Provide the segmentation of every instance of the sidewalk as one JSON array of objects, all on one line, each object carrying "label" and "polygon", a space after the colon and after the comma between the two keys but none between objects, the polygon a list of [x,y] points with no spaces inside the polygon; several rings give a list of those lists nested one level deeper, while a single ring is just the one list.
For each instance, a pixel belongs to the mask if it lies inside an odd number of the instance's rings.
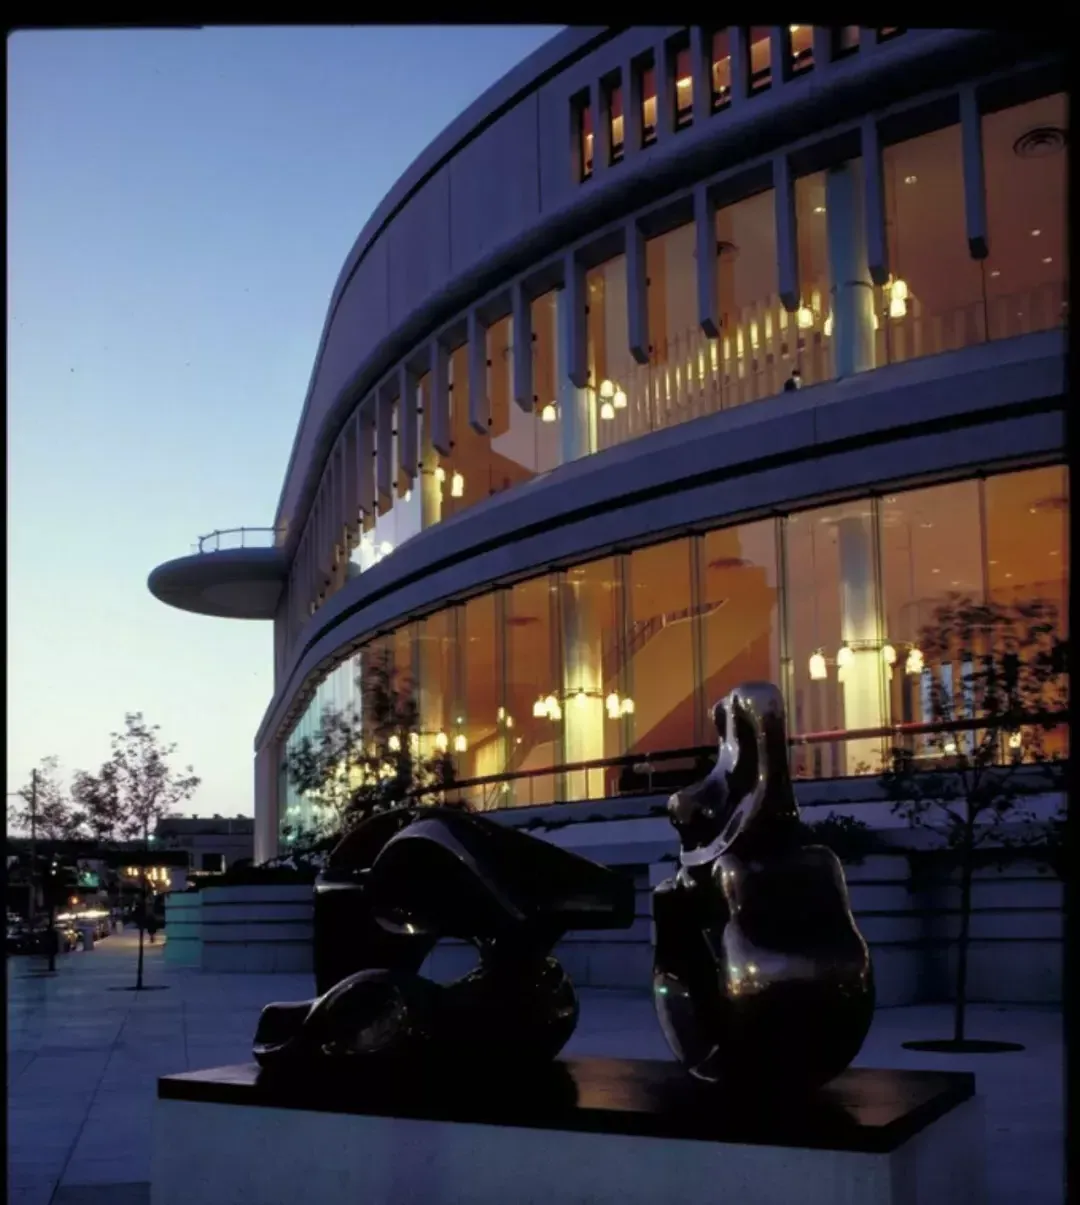
[{"label": "sidewalk", "polygon": [[[137,935],[111,935],[91,953],[73,953],[59,959],[56,978],[29,977],[44,959],[8,957],[8,1199],[11,1205],[148,1205],[151,1121],[158,1075],[248,1061],[259,1010],[269,1001],[308,998],[313,988],[309,975],[214,975],[164,965],[162,943],[146,947],[145,983],[169,988],[141,993],[119,990],[135,984]],[[1062,1205],[1063,1129],[1062,1035],[1059,1011],[972,1006],[970,1036],[1018,1040],[1027,1048],[1021,1053],[961,1057],[937,1056],[901,1050],[904,1039],[948,1036],[952,1012],[942,1005],[880,1011],[858,1065],[973,1070],[987,1105],[990,1205]],[[581,1021],[566,1053],[653,1058],[670,1058],[648,997],[624,993],[583,990]]]}]

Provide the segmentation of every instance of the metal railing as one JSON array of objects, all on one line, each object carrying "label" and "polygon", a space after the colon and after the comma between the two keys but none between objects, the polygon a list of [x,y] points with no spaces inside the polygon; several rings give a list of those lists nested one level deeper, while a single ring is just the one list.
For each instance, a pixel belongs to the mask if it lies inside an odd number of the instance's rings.
[{"label": "metal railing", "polygon": [[[567,802],[594,802],[610,798],[668,792],[683,788],[706,774],[715,762],[716,745],[700,745],[651,753],[643,752],[459,780],[448,788],[434,787],[425,792],[455,801],[466,801],[483,810]],[[967,718],[943,723],[909,722],[876,728],[826,731],[791,735],[788,739],[790,768],[795,780],[847,777],[878,778],[888,767],[887,740],[890,748],[908,747],[925,762],[946,760],[916,748],[916,737],[976,731],[987,727],[985,719]],[[863,768],[858,775],[814,772],[816,763],[801,761],[800,754],[809,750],[841,747],[850,741],[881,740],[881,763]],[[1046,728],[1056,725],[1068,727],[1068,711],[1029,717],[1029,724]],[[1008,752],[1002,749],[1003,764]]]},{"label": "metal railing", "polygon": [[202,554],[236,549],[273,547],[280,543],[284,534],[282,529],[271,527],[240,527],[236,528],[216,530],[208,534],[198,537],[197,542],[192,547],[193,553]]}]

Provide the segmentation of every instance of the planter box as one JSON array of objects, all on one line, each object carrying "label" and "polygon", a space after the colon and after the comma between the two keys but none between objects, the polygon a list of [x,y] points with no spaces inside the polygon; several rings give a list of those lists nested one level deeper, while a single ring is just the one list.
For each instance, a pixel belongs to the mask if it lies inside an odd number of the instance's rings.
[{"label": "planter box", "polygon": [[311,885],[210,886],[201,892],[201,966],[203,970],[226,973],[302,973],[312,971],[313,920],[314,900]]},{"label": "planter box", "polygon": [[201,910],[202,900],[199,892],[185,893],[172,892],[165,898],[166,936],[164,958],[167,965],[197,967],[201,965],[202,938]]}]

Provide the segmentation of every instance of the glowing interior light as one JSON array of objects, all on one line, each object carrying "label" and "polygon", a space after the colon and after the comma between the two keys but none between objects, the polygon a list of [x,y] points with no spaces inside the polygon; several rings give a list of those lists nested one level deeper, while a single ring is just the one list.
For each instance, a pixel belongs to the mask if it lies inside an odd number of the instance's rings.
[{"label": "glowing interior light", "polygon": [[419,750],[419,734],[416,732],[409,732],[409,741],[410,749],[414,751]]},{"label": "glowing interior light", "polygon": [[451,488],[450,492],[452,497],[457,498],[463,497],[465,484],[463,476],[460,472],[456,472],[452,475],[451,482]]},{"label": "glowing interior light", "polygon": [[908,653],[906,663],[906,671],[910,674],[919,674],[923,672],[924,666],[924,659],[920,649],[913,647]]},{"label": "glowing interior light", "polygon": [[605,704],[608,716],[613,719],[618,718],[620,711],[620,700],[617,692],[612,692],[606,699]]},{"label": "glowing interior light", "polygon": [[441,483],[445,481],[446,475],[445,469],[441,466],[437,466],[434,475],[436,480]]},{"label": "glowing interior light", "polygon": [[380,555],[384,557],[390,555],[393,551],[393,545],[388,541],[382,541],[379,547]]},{"label": "glowing interior light", "polygon": [[545,423],[553,423],[557,421],[558,414],[556,405],[552,402],[548,402],[541,410],[541,421]]},{"label": "glowing interior light", "polygon": [[532,713],[534,718],[542,719],[548,715],[548,709],[545,701],[543,697],[539,697],[533,706]]},{"label": "glowing interior light", "polygon": [[455,736],[454,745],[455,752],[459,753],[463,753],[467,751],[467,740],[464,734],[459,733]]},{"label": "glowing interior light", "polygon": [[584,707],[587,703],[587,696],[584,689],[579,689],[575,696],[575,701],[578,707]]},{"label": "glowing interior light", "polygon": [[622,700],[621,707],[621,713],[624,715],[629,715],[634,714],[635,706],[633,699],[628,697]]},{"label": "glowing interior light", "polygon": [[396,752],[401,750],[401,742],[399,736],[396,734],[391,734],[388,740],[388,746],[391,751]]},{"label": "glowing interior light", "polygon": [[903,279],[898,279],[892,282],[890,289],[890,295],[892,300],[901,300],[906,301],[909,296],[908,286]]},{"label": "glowing interior light", "polygon": [[505,721],[505,727],[508,729],[512,729],[514,726],[514,720],[512,715],[507,715]]},{"label": "glowing interior light", "polygon": [[750,326],[750,340],[752,349],[757,350],[759,347],[759,340],[758,325],[756,321],[751,321]]},{"label": "glowing interior light", "polygon": [[1008,744],[1011,749],[1017,749],[1021,747],[1022,743],[1022,737],[1020,732],[1015,732],[1010,734],[1008,740]]},{"label": "glowing interior light", "polygon": [[797,324],[800,329],[809,329],[813,327],[814,321],[814,314],[810,307],[806,306],[801,306],[797,313]]},{"label": "glowing interior light", "polygon": [[599,396],[603,399],[610,399],[614,397],[616,391],[614,383],[608,379],[603,379],[599,386]]},{"label": "glowing interior light", "polygon": [[505,720],[506,716],[506,711],[504,707],[500,706],[497,710],[497,720],[501,722]]},{"label": "glowing interior light", "polygon": [[833,330],[833,317],[831,311],[825,318],[823,330],[826,337],[831,337]]},{"label": "glowing interior light", "polygon": [[609,421],[614,419],[615,415],[614,407],[611,401],[603,401],[599,410],[599,416],[601,420]]},{"label": "glowing interior light", "polygon": [[812,680],[824,680],[827,676],[827,671],[826,662],[823,654],[818,650],[809,658],[809,675]]},{"label": "glowing interior light", "polygon": [[896,649],[890,643],[886,643],[882,648],[882,658],[886,665],[894,665],[897,659]]},{"label": "glowing interior light", "polygon": [[897,319],[905,317],[907,313],[907,303],[906,299],[893,296],[890,300],[889,305],[889,314],[890,318]]},{"label": "glowing interior light", "polygon": [[853,663],[854,657],[853,651],[847,643],[843,643],[837,652],[836,663],[839,669],[845,669]]},{"label": "glowing interior light", "polygon": [[628,402],[626,393],[621,388],[615,391],[613,398],[613,405],[616,410],[626,409]]},{"label": "glowing interior light", "polygon": [[445,751],[448,747],[448,739],[446,733],[442,731],[439,731],[434,738],[434,746],[440,751]]}]

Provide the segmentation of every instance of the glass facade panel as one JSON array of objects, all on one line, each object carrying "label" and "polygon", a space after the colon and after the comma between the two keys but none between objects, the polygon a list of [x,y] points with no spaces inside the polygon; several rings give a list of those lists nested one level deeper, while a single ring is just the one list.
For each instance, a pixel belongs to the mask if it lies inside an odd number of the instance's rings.
[{"label": "glass facade panel", "polygon": [[693,117],[693,81],[690,49],[688,45],[679,48],[674,54],[673,63],[675,86],[675,123],[677,128],[691,124]]},{"label": "glass facade panel", "polygon": [[787,338],[781,341],[785,346],[790,342],[796,350],[794,360],[804,386],[834,377],[831,349],[833,326],[831,315],[831,278],[827,218],[827,179],[824,171],[796,179],[795,190],[797,230],[797,249],[801,306],[795,315],[785,317]]},{"label": "glass facade panel", "polygon": [[[624,633],[622,597],[616,559],[606,558],[573,568],[557,574],[562,661],[562,697],[564,758],[566,765],[595,761],[620,755],[625,748],[621,713],[617,719],[608,718],[605,701],[612,693],[623,695],[622,670]],[[564,776],[564,798],[568,801],[601,797],[613,772],[603,769],[567,772]]]},{"label": "glass facade panel", "polygon": [[982,264],[987,298],[989,338],[998,339],[1063,325],[1067,315],[1067,235],[1068,117],[1066,96],[1060,93],[982,117],[989,255]]},{"label": "glass facade panel", "polygon": [[712,91],[712,104],[714,111],[724,107],[731,102],[732,74],[730,32],[725,28],[714,32],[712,36],[711,65]]},{"label": "glass facade panel", "polygon": [[[562,763],[562,704],[559,697],[557,591],[554,579],[547,574],[514,585],[504,593],[505,613],[506,680],[505,705],[515,724],[506,766],[509,773],[528,773],[556,766]],[[503,794],[504,802],[521,806],[551,802],[558,798],[555,776],[542,774],[515,780]]]},{"label": "glass facade panel", "polygon": [[727,692],[743,681],[760,680],[782,683],[784,679],[780,664],[782,611],[777,549],[777,523],[772,519],[707,533],[702,539],[700,558],[700,638],[702,663],[701,738],[707,744],[714,740],[708,709]]},{"label": "glass facade panel", "polygon": [[677,424],[709,412],[711,398],[705,387],[710,344],[697,324],[695,239],[694,224],[685,224],[646,242],[647,301],[650,345],[648,365],[631,364],[625,427],[628,438]]},{"label": "glass facade panel", "polygon": [[760,92],[769,88],[772,82],[771,59],[771,27],[750,27],[748,31],[749,79],[750,93]]},{"label": "glass facade panel", "polygon": [[[693,541],[682,539],[636,550],[626,558],[628,627],[622,659],[625,669],[621,691],[617,688],[604,699],[608,723],[623,722],[632,752],[646,754],[653,750],[690,748],[703,739],[696,665],[692,571]],[[615,645],[617,628],[609,640]]]},{"label": "glass facade panel", "polygon": [[805,25],[790,25],[789,30],[790,60],[791,74],[798,74],[814,67],[813,52],[813,27]]},{"label": "glass facade panel", "polygon": [[611,84],[608,91],[608,113],[610,124],[610,163],[617,163],[623,158],[625,129],[623,106],[623,90],[620,83]]},{"label": "glass facade panel", "polygon": [[[789,699],[792,732],[815,734],[814,744],[797,747],[793,765],[798,776],[843,776],[880,771],[885,746],[880,735],[868,735],[885,724],[884,678],[877,584],[875,505],[868,499],[793,515],[785,519],[786,593],[793,602],[788,619],[788,644],[791,660]],[[823,740],[824,735],[849,730],[869,733],[859,740]]]},{"label": "glass facade panel", "polygon": [[886,223],[892,281],[880,291],[878,311],[885,333],[883,362],[894,363],[957,349],[986,341],[981,265],[970,257],[964,206],[962,135],[958,124],[883,149]]},{"label": "glass facade panel", "polygon": [[591,418],[591,429],[595,431],[595,441],[598,449],[625,442],[641,433],[642,403],[632,386],[640,375],[629,351],[628,315],[625,256],[620,255],[589,271],[587,275],[588,310],[587,321],[587,348]]},{"label": "glass facade panel", "polygon": [[651,62],[640,66],[641,127],[642,145],[647,146],[655,142],[657,135],[657,114],[656,71]]},{"label": "glass facade panel", "polygon": [[[390,650],[402,688],[415,679],[423,751],[452,753],[460,779],[511,776],[464,792],[476,807],[517,806],[601,798],[641,788],[638,757],[666,766],[658,754],[713,743],[709,706],[740,682],[765,679],[781,683],[788,701],[794,773],[807,778],[879,772],[892,739],[879,733],[892,725],[928,723],[932,683],[963,685],[963,665],[932,658],[920,638],[949,594],[1006,604],[1041,599],[1059,607],[1059,630],[1067,631],[1068,567],[1068,501],[1065,469],[1053,466],[897,493],[689,536],[533,578],[444,609],[376,640],[325,677],[284,744],[283,757],[305,737],[315,737],[327,711],[359,706],[361,665]],[[307,829],[318,815],[317,801],[302,799],[282,769],[281,824]],[[629,761],[588,771],[565,771],[564,765],[624,757]],[[1047,747],[1063,753],[1068,732],[1055,733]],[[923,734],[907,737],[915,751],[932,745]]]}]

